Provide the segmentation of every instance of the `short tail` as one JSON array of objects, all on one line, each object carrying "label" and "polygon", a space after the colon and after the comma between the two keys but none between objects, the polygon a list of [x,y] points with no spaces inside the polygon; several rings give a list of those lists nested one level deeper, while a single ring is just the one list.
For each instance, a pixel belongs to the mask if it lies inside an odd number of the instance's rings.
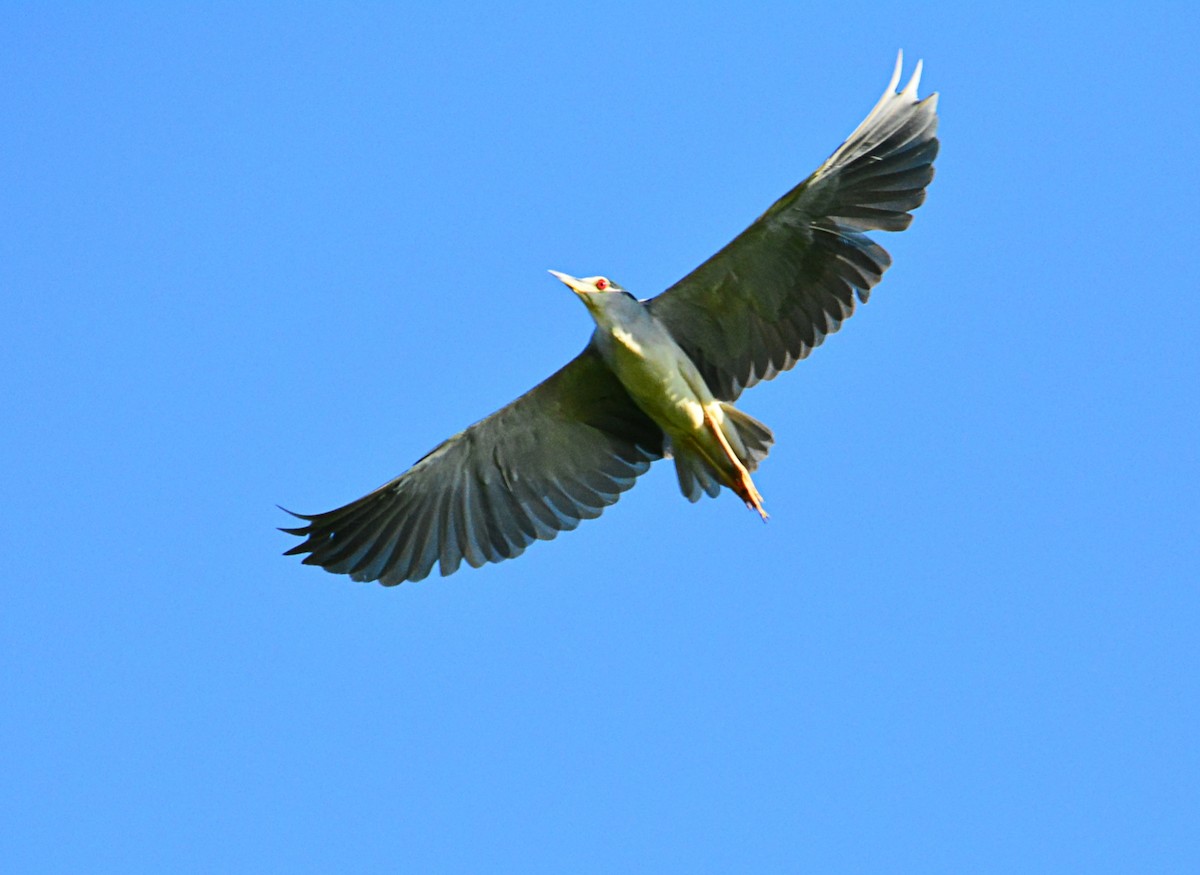
[{"label": "short tail", "polygon": [[[722,434],[746,471],[753,472],[767,456],[774,441],[773,434],[767,426],[729,404],[721,402],[720,406],[723,415]],[[697,502],[703,493],[716,498],[723,484],[738,492],[739,480],[733,470],[723,473],[714,469],[708,460],[701,455],[686,448],[673,445],[668,435],[667,455],[674,458],[680,490],[691,502]]]},{"label": "short tail", "polygon": [[668,434],[666,438],[666,455],[674,459],[677,477],[681,492],[691,502],[696,503],[704,493],[714,498],[720,493],[721,483],[716,473],[703,457],[682,447],[675,446]]},{"label": "short tail", "polygon": [[756,470],[760,462],[766,458],[774,441],[774,436],[769,427],[730,404],[721,402],[721,407],[725,417],[723,432],[744,466],[751,473]]}]

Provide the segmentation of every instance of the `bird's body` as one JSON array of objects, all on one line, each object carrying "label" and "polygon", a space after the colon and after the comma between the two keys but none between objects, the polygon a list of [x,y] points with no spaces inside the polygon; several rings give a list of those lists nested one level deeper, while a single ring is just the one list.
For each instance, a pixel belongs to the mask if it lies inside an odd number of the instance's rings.
[{"label": "bird's body", "polygon": [[879,281],[892,259],[865,231],[903,231],[924,199],[938,149],[936,95],[917,100],[920,63],[908,85],[898,93],[901,59],[882,98],[850,137],[811,175],[785,195],[722,250],[659,296],[641,302],[603,276],[579,279],[553,272],[582,298],[597,327],[579,356],[526,394],[439,445],[405,473],[356,501],[323,514],[297,515],[307,524],[284,530],[306,539],[287,553],[308,553],[303,562],[387,585],[425,578],[436,564],[445,576],[466,562],[474,567],[515,557],[536,539],[548,540],[613,504],[657,458],[673,457],[681,491],[691,502],[727,487],[765,518],[762,500],[750,477],[774,443],[769,429],[732,405],[745,389],[790,368],[841,326]]},{"label": "bird's body", "polygon": [[770,446],[770,430],[715,397],[697,367],[667,329],[640,300],[601,276],[580,280],[552,270],[554,274],[580,296],[597,325],[592,343],[634,402],[664,432],[666,452],[674,458],[682,490],[695,500],[687,484],[695,477],[713,495],[721,484],[730,488],[766,519],[759,495],[748,475],[762,457],[748,451],[739,423],[749,420]]},{"label": "bird's body", "polygon": [[589,309],[596,321],[595,344],[603,360],[618,378],[635,403],[672,438],[699,430],[704,420],[703,410],[716,401],[694,364],[655,317],[640,302],[625,294],[605,294],[604,306]]}]

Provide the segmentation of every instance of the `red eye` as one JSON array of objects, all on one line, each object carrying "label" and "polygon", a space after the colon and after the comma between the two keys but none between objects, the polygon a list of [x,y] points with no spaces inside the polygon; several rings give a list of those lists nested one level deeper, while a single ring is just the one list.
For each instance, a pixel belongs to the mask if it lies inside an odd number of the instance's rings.
[{"label": "red eye", "polygon": [[596,289],[601,291],[605,290],[609,286],[609,281],[604,278],[600,278],[596,280],[595,285]]}]

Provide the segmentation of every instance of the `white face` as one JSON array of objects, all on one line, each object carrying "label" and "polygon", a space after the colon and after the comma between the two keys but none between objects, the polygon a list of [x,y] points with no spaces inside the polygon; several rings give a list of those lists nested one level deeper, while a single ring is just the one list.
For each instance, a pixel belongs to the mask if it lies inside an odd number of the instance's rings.
[{"label": "white face", "polygon": [[606,277],[600,276],[594,276],[579,280],[580,283],[590,287],[589,291],[594,292],[601,292],[610,291],[612,284]]},{"label": "white face", "polygon": [[621,291],[620,287],[615,285],[608,278],[601,276],[595,276],[583,278],[578,278],[556,271],[549,271],[557,278],[576,292],[582,295]]}]

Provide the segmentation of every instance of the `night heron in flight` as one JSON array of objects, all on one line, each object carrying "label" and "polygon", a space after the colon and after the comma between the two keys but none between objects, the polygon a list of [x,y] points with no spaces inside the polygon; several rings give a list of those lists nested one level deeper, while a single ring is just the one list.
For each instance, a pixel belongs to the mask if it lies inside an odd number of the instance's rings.
[{"label": "night heron in flight", "polygon": [[286,553],[307,555],[303,561],[358,580],[392,585],[423,579],[437,563],[443,576],[456,571],[464,560],[473,567],[518,556],[534,539],[550,539],[611,506],[658,458],[673,458],[681,492],[692,502],[727,487],[765,519],[762,498],[750,477],[774,442],[771,430],[732,405],[743,390],[793,367],[853,313],[856,298],[864,303],[892,260],[864,231],[907,229],[934,173],[937,94],[918,100],[919,62],[908,85],[897,93],[903,59],[899,57],[892,79],[877,105],[832,156],[718,253],[659,296],[643,302],[603,275],[580,279],[552,270],[583,302],[597,326],[584,350],[564,367],[518,399],[439,445],[402,475],[345,507],[312,516],[296,514],[306,525],[283,530],[306,539]]}]

